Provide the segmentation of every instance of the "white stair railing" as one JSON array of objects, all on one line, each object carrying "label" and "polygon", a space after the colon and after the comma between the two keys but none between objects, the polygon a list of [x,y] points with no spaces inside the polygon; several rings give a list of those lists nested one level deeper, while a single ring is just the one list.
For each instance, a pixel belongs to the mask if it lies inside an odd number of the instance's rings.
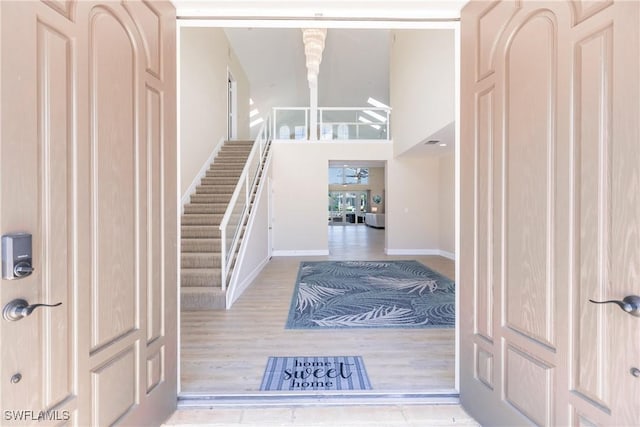
[{"label": "white stair railing", "polygon": [[270,143],[272,139],[272,130],[271,117],[269,117],[263,125],[255,141],[223,217],[219,228],[221,232],[221,268],[222,290],[226,289],[227,283],[233,260],[233,255],[236,251],[241,239],[244,220],[251,203],[251,199]]},{"label": "white stair railing", "polygon": [[[317,139],[326,141],[353,140],[391,140],[390,123],[391,108],[385,107],[369,107],[318,107],[317,112]],[[274,139],[283,139],[306,140],[310,139],[310,109],[306,107],[275,107],[272,116],[273,129],[272,133]]]}]

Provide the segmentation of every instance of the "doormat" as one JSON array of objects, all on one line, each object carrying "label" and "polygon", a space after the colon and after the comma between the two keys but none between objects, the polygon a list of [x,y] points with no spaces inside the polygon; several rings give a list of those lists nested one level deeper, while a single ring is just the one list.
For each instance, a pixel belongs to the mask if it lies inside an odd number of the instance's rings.
[{"label": "doormat", "polygon": [[455,283],[447,278],[414,260],[402,261],[318,261],[301,263],[285,328],[292,329],[359,328],[452,328],[455,324]]},{"label": "doormat", "polygon": [[368,390],[372,388],[361,356],[332,356],[330,357],[269,357],[260,388],[261,391],[328,391],[351,390]]}]

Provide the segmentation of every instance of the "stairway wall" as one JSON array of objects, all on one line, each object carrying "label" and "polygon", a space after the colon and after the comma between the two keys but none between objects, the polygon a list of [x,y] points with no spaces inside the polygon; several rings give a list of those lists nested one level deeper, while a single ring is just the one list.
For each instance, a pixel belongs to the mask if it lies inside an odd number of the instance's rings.
[{"label": "stairway wall", "polygon": [[231,306],[244,292],[271,258],[271,243],[269,239],[269,207],[270,199],[269,195],[271,174],[271,155],[269,155],[258,189],[245,235],[242,244],[242,251],[239,257],[242,261],[237,264],[234,280],[230,285],[227,295],[227,309]]},{"label": "stairway wall", "polygon": [[249,85],[247,77],[221,28],[198,28],[182,27],[180,31],[180,122],[181,194],[184,195],[200,169],[204,160],[210,155],[218,141],[227,138],[227,71],[231,71],[237,83],[238,125],[238,139],[249,139]]}]

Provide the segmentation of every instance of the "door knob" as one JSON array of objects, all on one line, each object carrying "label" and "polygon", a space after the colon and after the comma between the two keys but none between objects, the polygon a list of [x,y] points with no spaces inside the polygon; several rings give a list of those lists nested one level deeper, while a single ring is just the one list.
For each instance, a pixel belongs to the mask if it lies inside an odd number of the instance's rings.
[{"label": "door knob", "polygon": [[34,304],[30,305],[26,300],[22,299],[15,299],[6,305],[3,310],[3,319],[10,321],[17,321],[21,319],[30,315],[36,308],[41,307],[55,307],[60,306],[62,302],[55,304]]},{"label": "door knob", "polygon": [[589,301],[596,304],[602,304],[613,303],[618,305],[624,311],[636,317],[640,317],[640,296],[631,295],[625,297],[621,300],[595,301],[590,299]]}]

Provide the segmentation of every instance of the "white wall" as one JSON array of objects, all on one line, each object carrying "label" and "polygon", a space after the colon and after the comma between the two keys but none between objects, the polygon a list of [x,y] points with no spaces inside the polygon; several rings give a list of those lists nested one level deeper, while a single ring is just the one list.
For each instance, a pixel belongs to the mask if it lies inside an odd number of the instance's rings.
[{"label": "white wall", "polygon": [[439,174],[437,157],[407,157],[397,159],[387,164],[387,203],[386,207],[387,249],[389,253],[427,253],[439,250],[439,210],[438,206],[439,194]]},{"label": "white wall", "polygon": [[397,30],[392,33],[391,39],[390,74],[390,101],[392,109],[392,134],[395,144],[394,149],[395,155],[399,155],[425,140],[455,120],[455,106],[454,29],[441,29],[439,30]]},{"label": "white wall", "polygon": [[455,253],[455,153],[451,152],[439,157],[439,209],[439,248],[443,251],[453,254]]},{"label": "white wall", "polygon": [[180,128],[181,182],[181,195],[186,191],[215,147],[227,134],[227,89],[228,69],[237,81],[238,105],[238,135],[240,139],[249,137],[249,85],[246,76],[234,54],[222,29],[216,28],[196,28],[182,27],[181,31],[180,62],[180,98],[181,120]]}]

